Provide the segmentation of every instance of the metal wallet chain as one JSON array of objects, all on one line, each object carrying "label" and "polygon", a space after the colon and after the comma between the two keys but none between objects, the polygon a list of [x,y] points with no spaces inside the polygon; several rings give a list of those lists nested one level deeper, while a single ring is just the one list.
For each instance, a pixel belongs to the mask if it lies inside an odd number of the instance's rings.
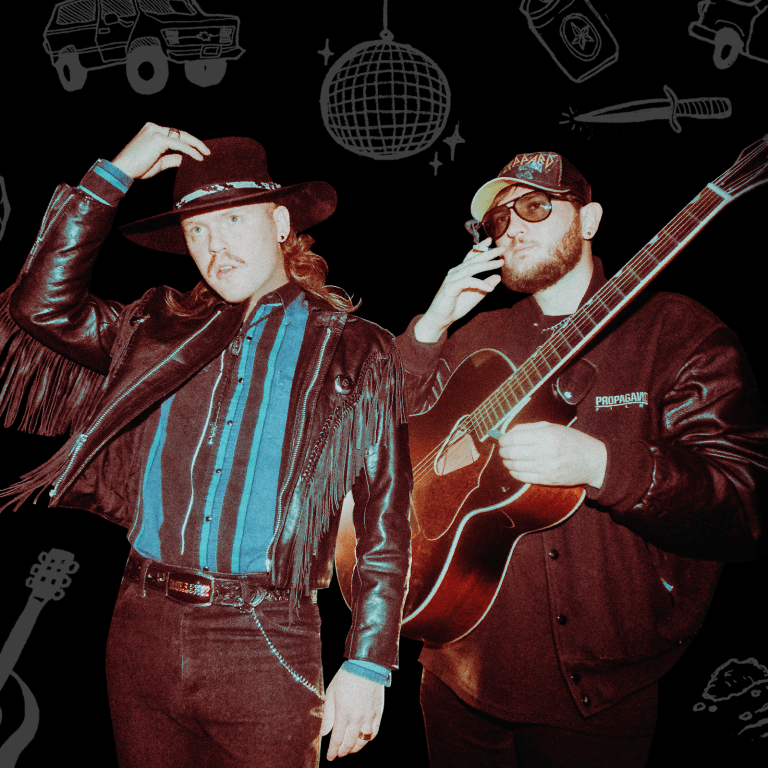
[{"label": "metal wallet chain", "polygon": [[312,685],[308,680],[293,669],[285,660],[280,653],[275,647],[267,635],[255,612],[255,606],[262,602],[266,595],[266,591],[259,587],[256,594],[249,604],[244,604],[241,609],[245,613],[249,613],[263,636],[271,652],[277,659],[280,664],[290,673],[294,680],[300,683],[305,687],[316,695],[320,700],[324,702],[325,698],[316,686]]}]

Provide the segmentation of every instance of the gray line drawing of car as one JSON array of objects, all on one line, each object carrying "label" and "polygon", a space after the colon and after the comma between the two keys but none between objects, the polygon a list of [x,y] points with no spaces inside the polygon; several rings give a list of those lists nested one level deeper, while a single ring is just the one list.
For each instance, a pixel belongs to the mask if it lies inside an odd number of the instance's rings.
[{"label": "gray line drawing of car", "polygon": [[688,26],[690,36],[714,44],[713,61],[717,68],[726,69],[734,63],[740,54],[759,61],[768,62],[768,0],[701,0],[697,6],[699,18]]},{"label": "gray line drawing of car", "polygon": [[183,63],[186,76],[192,83],[203,87],[218,84],[225,75],[228,60],[240,59],[245,50],[238,45],[240,21],[238,16],[204,13],[196,0],[66,0],[56,4],[43,35],[43,46],[57,72],[63,88],[71,92],[83,88],[89,70],[124,64],[129,83],[138,94],[152,94],[161,91],[168,79],[170,62]]}]

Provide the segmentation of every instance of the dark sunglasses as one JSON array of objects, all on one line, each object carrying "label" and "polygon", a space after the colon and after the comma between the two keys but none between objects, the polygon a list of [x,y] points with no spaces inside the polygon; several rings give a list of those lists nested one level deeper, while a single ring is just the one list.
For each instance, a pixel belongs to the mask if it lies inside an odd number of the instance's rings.
[{"label": "dark sunglasses", "polygon": [[544,220],[552,213],[552,196],[542,191],[534,190],[515,199],[512,203],[508,203],[489,209],[483,217],[482,226],[488,236],[495,240],[499,239],[508,229],[511,218],[511,208],[522,219],[529,222],[538,222]]}]

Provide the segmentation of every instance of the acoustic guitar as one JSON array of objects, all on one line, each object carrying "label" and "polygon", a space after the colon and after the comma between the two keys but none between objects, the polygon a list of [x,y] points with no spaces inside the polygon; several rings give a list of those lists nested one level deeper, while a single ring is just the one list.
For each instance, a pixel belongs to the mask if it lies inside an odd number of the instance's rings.
[{"label": "acoustic guitar", "polygon": [[[401,632],[404,636],[439,645],[454,642],[471,632],[484,618],[496,597],[519,537],[563,523],[579,506],[586,492],[581,488],[543,486],[519,483],[510,476],[498,456],[496,439],[514,424],[544,420],[567,425],[575,419],[575,409],[567,404],[554,387],[555,375],[577,359],[580,351],[669,264],[672,260],[729,202],[768,181],[768,134],[742,152],[735,164],[705,188],[651,241],[581,307],[556,329],[517,370],[498,350],[484,349],[466,358],[452,374],[437,402],[425,413],[410,417],[409,432],[414,484],[410,510],[412,533],[412,567]],[[351,605],[352,574],[356,563],[351,493],[342,507],[335,559],[339,583],[347,605]]]},{"label": "acoustic guitar", "polygon": [[[14,709],[24,713],[21,724],[7,736],[0,728],[0,768],[14,768],[21,751],[34,739],[39,723],[39,708],[32,692],[25,682],[13,669],[29,637],[43,606],[51,600],[59,601],[64,595],[65,588],[71,583],[70,575],[80,568],[72,553],[56,548],[39,554],[39,563],[33,565],[25,586],[33,589],[25,606],[0,651],[0,695],[6,714]],[[0,726],[4,725],[2,708],[0,710]]]}]

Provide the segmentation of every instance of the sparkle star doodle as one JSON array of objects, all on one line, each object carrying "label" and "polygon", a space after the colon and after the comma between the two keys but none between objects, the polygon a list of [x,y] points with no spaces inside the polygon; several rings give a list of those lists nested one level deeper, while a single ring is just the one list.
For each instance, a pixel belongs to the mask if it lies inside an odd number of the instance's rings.
[{"label": "sparkle star doodle", "polygon": [[581,83],[600,72],[618,59],[619,45],[604,20],[588,0],[522,0],[520,10],[527,19],[529,29],[539,40],[562,71],[574,82]]}]

